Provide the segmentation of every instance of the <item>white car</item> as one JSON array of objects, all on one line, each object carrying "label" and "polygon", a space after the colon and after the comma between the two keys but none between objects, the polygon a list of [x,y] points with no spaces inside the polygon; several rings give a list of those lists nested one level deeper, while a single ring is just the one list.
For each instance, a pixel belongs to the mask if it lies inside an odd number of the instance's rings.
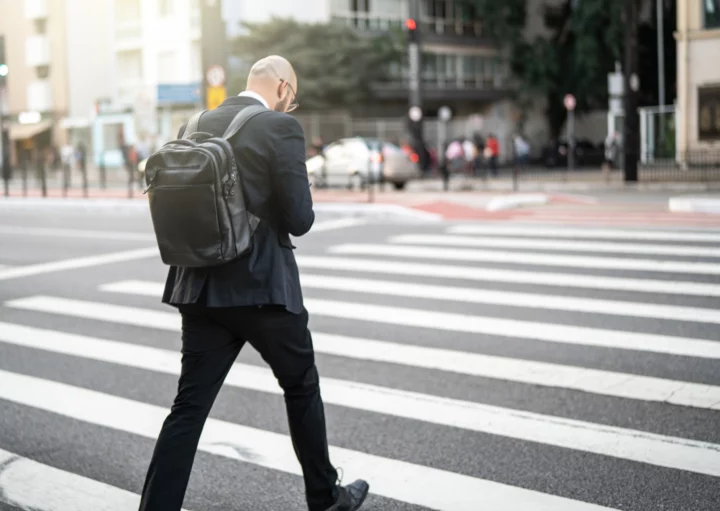
[{"label": "white car", "polygon": [[370,182],[391,182],[399,191],[409,181],[420,177],[420,172],[416,163],[418,156],[406,154],[396,145],[376,139],[356,137],[338,140],[327,147],[321,155],[313,156],[307,160],[306,165],[309,177],[314,186],[343,187],[362,189]]}]

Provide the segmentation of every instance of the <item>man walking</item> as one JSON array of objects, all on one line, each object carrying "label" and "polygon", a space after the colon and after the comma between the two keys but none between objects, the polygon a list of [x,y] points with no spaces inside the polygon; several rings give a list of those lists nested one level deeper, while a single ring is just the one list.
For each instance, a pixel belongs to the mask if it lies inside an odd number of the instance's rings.
[{"label": "man walking", "polygon": [[145,482],[140,511],[179,511],[182,505],[199,439],[206,419],[225,378],[245,342],[249,342],[269,365],[283,390],[292,442],[303,471],[307,503],[310,511],[354,511],[360,508],[368,492],[368,483],[360,480],[344,487],[337,485],[337,473],[329,458],[325,420],[307,312],[304,308],[297,267],[289,235],[300,236],[310,231],[314,218],[305,161],[305,139],[300,123],[286,113],[296,109],[297,79],[290,63],[282,57],[272,56],[258,61],[250,71],[246,91],[223,102],[217,109],[204,113],[197,130],[221,136],[237,113],[247,106],[262,105],[269,109],[251,120],[240,134],[231,141],[245,192],[247,209],[261,219],[252,241],[252,250],[246,255],[222,266],[197,268],[170,267],[162,302],[177,306],[182,317],[182,367],[176,398],[159,436]]}]

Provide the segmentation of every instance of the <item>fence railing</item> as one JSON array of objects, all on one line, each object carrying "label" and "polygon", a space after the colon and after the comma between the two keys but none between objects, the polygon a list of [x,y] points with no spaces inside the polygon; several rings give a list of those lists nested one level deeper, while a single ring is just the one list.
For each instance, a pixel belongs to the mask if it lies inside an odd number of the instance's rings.
[{"label": "fence railing", "polygon": [[693,150],[664,157],[653,154],[641,159],[639,167],[639,180],[644,181],[696,181],[701,182],[720,181],[720,150],[711,150]]}]

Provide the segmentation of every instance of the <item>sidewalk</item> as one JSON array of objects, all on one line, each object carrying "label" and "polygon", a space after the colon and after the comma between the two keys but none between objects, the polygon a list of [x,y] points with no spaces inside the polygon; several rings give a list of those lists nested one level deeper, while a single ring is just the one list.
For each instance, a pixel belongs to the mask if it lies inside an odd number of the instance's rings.
[{"label": "sidewalk", "polygon": [[[571,220],[575,217],[599,218],[606,217],[657,220],[709,221],[709,213],[720,211],[720,196],[696,197],[694,201],[687,201],[693,197],[658,198],[641,203],[653,193],[637,188],[622,188],[624,200],[610,187],[587,191],[588,195],[565,193],[560,189],[552,191],[528,192],[523,185],[520,192],[512,192],[500,186],[507,183],[455,177],[451,182],[451,192],[442,192],[442,182],[436,179],[420,180],[409,183],[406,191],[397,191],[388,185],[375,187],[371,190],[353,191],[342,189],[311,189],[316,210],[351,215],[371,216],[375,218],[398,217],[424,221],[433,220],[507,220],[538,219],[544,216]],[[105,190],[91,185],[88,190],[88,199],[84,198],[80,180],[73,176],[73,188],[69,189],[65,199],[59,178],[48,179],[47,198],[42,198],[41,190],[34,179],[28,181],[27,202],[12,200],[13,205],[22,202],[29,207],[52,207],[73,206],[119,209],[133,204],[137,208],[147,208],[146,199],[138,182],[132,190],[132,198],[128,198],[128,184],[115,182]],[[22,182],[16,179],[10,189],[11,198],[23,198]],[[682,195],[688,190],[695,191],[685,182],[686,188],[675,188],[681,184],[667,183]],[[632,198],[636,192],[639,199],[636,203]]]}]

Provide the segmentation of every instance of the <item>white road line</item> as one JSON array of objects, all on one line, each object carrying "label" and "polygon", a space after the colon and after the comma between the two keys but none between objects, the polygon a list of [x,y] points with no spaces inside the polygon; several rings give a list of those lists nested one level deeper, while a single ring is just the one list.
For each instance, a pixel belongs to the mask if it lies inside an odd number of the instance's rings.
[{"label": "white road line", "polygon": [[[522,440],[536,442],[670,468],[720,477],[720,445],[677,438],[511,409],[349,381],[323,377],[322,390],[324,402],[340,406]],[[168,374],[180,375],[180,354],[166,350],[16,325],[0,324],[0,341],[41,350]],[[283,395],[270,369],[235,363],[226,380],[226,385],[278,395]]]},{"label": "white road line", "polygon": [[[595,394],[639,400],[665,402],[678,405],[720,410],[720,389],[715,386],[579,367],[441,349],[313,332],[313,341],[316,352],[337,356],[362,360],[376,361],[522,383],[577,390]],[[106,321],[122,324],[138,325],[178,332],[180,328],[180,317],[175,313],[111,307],[104,309]],[[120,282],[101,287],[106,291],[151,296],[157,296],[158,286],[152,283],[134,282]],[[136,316],[151,322],[143,325],[139,321],[132,321]],[[7,336],[1,330],[7,325],[0,322],[0,338]],[[97,313],[91,317],[98,320],[102,315]],[[76,313],[75,317],[84,317]]]},{"label": "white road line", "polygon": [[655,230],[611,229],[587,229],[497,226],[463,224],[450,227],[446,230],[450,234],[466,235],[513,236],[560,238],[625,239],[635,241],[640,241],[713,242],[720,242],[720,233],[709,233]]},{"label": "white road line", "polygon": [[123,241],[156,241],[154,234],[124,231],[83,230],[79,229],[48,228],[37,228],[13,226],[0,226],[0,235],[38,236],[43,237],[104,239]]},{"label": "white road line", "polygon": [[0,449],[0,502],[22,509],[41,511],[125,511],[139,507],[140,497],[134,493],[78,475],[51,467]]},{"label": "white road line", "polygon": [[580,252],[593,252],[664,255],[676,256],[720,258],[720,248],[672,245],[618,243],[586,241],[538,240],[510,238],[413,234],[390,237],[389,242],[399,244],[422,245],[455,246],[486,248],[507,248],[529,250],[565,251]]},{"label": "white road line", "polygon": [[333,254],[352,255],[375,255],[385,257],[399,257],[408,258],[503,263],[508,264],[521,264],[583,268],[592,270],[601,269],[625,270],[672,273],[711,274],[720,276],[720,264],[622,258],[583,256],[555,254],[528,253],[496,250],[472,250],[457,248],[439,248],[419,246],[396,246],[381,244],[345,244],[329,247],[328,251]]},{"label": "white road line", "polygon": [[16,267],[0,270],[0,280],[6,280],[55,272],[79,269],[121,262],[125,262],[156,257],[160,258],[156,247],[140,249],[71,259]]},{"label": "white road line", "polygon": [[[565,344],[634,350],[647,352],[715,359],[720,358],[720,342],[708,340],[610,330],[476,316],[360,303],[312,299],[305,299],[305,306],[315,315],[439,330],[523,338]],[[144,327],[167,328],[174,330],[179,326],[179,316],[171,313],[124,306],[46,296],[35,296],[5,302],[6,307],[113,322]],[[121,283],[125,292],[131,292],[130,286]],[[144,294],[140,290],[132,294]]]},{"label": "white road line", "polygon": [[[612,300],[591,299],[527,293],[521,293],[448,286],[417,284],[404,282],[317,275],[303,273],[301,277],[301,283],[304,288],[331,290],[447,301],[497,305],[524,308],[534,308],[637,317],[645,317],[670,320],[720,324],[720,313],[715,309],[652,304]],[[144,281],[126,281],[101,287],[106,291],[145,295],[158,297],[163,295],[164,284]]]},{"label": "white road line", "polygon": [[317,223],[313,225],[309,233],[322,232],[341,229],[363,225],[367,223],[367,220],[360,218],[338,218],[340,219],[329,220]]},{"label": "white road line", "polygon": [[520,271],[478,267],[401,262],[373,259],[297,255],[296,259],[299,266],[304,269],[338,270],[365,273],[378,273],[394,275],[404,275],[478,281],[503,282],[537,285],[654,293],[705,296],[720,296],[720,288],[718,284],[609,277],[575,274]]},{"label": "white road line", "polygon": [[333,290],[434,300],[507,306],[508,307],[533,308],[636,317],[642,317],[671,320],[720,324],[720,311],[715,309],[652,304],[614,300],[589,299],[585,298],[500,291],[449,286],[430,285],[393,281],[365,279],[306,274],[301,274],[301,283],[304,288]]},{"label": "white road line", "polygon": [[[607,508],[441,470],[332,446],[330,450],[333,463],[344,468],[347,481],[363,476],[370,479],[372,492],[378,495],[440,511],[515,511],[519,509],[528,509],[548,511],[587,511]],[[165,408],[42,379],[0,371],[0,398],[65,416],[88,423],[149,438],[155,438],[168,412]],[[210,418],[205,425],[198,450],[275,470],[300,475],[300,468],[288,436]]]}]

